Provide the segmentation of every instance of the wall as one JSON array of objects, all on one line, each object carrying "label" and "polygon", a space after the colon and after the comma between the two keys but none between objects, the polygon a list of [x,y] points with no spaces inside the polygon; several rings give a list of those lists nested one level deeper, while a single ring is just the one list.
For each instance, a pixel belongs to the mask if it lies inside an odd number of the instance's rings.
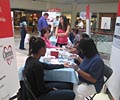
[{"label": "wall", "polygon": [[38,10],[42,11],[43,10],[47,10],[49,8],[59,8],[63,11],[62,12],[66,11],[64,12],[70,12],[71,10],[71,5],[61,4],[46,2],[35,1],[25,0],[10,0],[11,6],[11,8],[18,8],[27,9],[34,10]]},{"label": "wall", "polygon": [[[49,8],[61,8],[62,10],[62,12],[70,12],[71,14],[72,5],[67,4],[69,5],[62,3],[60,4],[48,2],[33,1],[31,0],[10,0],[11,6],[11,8],[20,8],[34,10],[45,10]],[[117,8],[118,4],[116,3],[106,3],[102,4],[90,4],[91,12],[99,12],[97,13],[103,12],[101,13],[105,12],[109,12],[112,13],[117,11]],[[86,7],[86,4],[78,4],[77,7],[77,12],[84,11],[85,11]]]},{"label": "wall", "polygon": [[[90,8],[91,12],[103,13],[104,12],[110,13],[117,12],[117,8],[118,4],[116,3],[105,3],[103,4],[90,4]],[[77,10],[78,12],[83,11],[87,10],[86,9],[86,4],[79,4]]]}]

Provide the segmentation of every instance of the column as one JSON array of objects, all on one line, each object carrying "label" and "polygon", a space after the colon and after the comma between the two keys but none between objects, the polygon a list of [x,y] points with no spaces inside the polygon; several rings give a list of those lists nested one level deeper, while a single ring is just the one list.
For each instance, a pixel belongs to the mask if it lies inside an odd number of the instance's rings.
[{"label": "column", "polygon": [[77,12],[77,2],[73,2],[72,4],[71,11],[71,28],[73,28],[75,24]]},{"label": "column", "polygon": [[99,13],[97,13],[97,19],[96,17],[97,20],[96,27],[98,30],[99,26],[99,23],[100,25],[99,20]]}]

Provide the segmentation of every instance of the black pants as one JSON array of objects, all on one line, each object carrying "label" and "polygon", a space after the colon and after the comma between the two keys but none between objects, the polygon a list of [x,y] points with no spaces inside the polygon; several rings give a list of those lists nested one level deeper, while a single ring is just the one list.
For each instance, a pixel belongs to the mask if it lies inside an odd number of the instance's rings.
[{"label": "black pants", "polygon": [[62,49],[62,46],[66,46],[68,44],[62,44],[56,43],[57,48],[59,45]]}]

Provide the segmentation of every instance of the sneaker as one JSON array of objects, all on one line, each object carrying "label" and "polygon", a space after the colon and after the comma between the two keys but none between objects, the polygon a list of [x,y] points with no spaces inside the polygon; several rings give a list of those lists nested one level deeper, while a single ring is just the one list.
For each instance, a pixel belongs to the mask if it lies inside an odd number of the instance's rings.
[{"label": "sneaker", "polygon": [[19,48],[19,49],[23,50],[27,50],[24,48]]}]

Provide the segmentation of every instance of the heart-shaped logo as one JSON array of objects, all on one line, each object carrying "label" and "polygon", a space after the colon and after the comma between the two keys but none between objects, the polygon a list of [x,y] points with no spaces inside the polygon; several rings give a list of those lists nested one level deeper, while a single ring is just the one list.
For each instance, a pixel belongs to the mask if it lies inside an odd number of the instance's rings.
[{"label": "heart-shaped logo", "polygon": [[3,55],[4,61],[5,59],[9,66],[11,63],[12,58],[13,60],[13,55],[12,46],[10,44],[7,48],[6,45],[3,49]]}]

